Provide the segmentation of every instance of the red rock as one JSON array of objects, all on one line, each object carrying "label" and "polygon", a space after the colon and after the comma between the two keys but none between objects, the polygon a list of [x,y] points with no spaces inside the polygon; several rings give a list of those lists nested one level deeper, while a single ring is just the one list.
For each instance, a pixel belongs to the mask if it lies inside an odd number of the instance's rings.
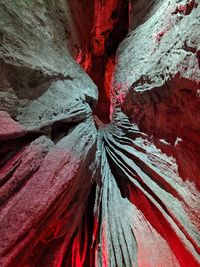
[{"label": "red rock", "polygon": [[0,141],[11,139],[16,139],[14,138],[20,137],[24,135],[25,135],[26,131],[21,125],[11,118],[7,112],[1,111],[0,112]]},{"label": "red rock", "polygon": [[0,39],[0,212],[0,267],[7,267],[98,267],[130,267],[134,266],[145,267],[194,267],[199,266],[200,199],[199,194],[200,185],[199,152],[200,132],[199,93],[200,89],[199,54],[199,35],[198,20],[200,7],[196,1],[159,1],[155,0],[125,1],[121,0],[105,1],[51,1],[8,1],[0,3],[0,18],[1,22]]}]

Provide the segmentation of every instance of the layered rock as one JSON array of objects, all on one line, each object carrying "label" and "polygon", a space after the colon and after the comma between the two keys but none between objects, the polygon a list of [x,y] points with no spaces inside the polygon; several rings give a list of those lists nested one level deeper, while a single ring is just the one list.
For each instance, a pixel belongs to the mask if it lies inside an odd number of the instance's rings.
[{"label": "layered rock", "polygon": [[[102,203],[102,214],[105,209],[102,221],[107,220],[106,229],[108,262],[108,266],[141,266],[198,266],[199,226],[199,221],[198,217],[199,211],[199,192],[192,183],[183,181],[178,172],[177,164],[173,157],[169,157],[158,149],[147,136],[139,131],[136,125],[131,125],[128,119],[123,114],[118,113],[112,124],[107,129],[103,131],[104,147],[105,151],[102,155],[102,172],[104,184],[102,191],[106,191],[107,195]],[[110,170],[107,173],[104,160],[106,160]]]},{"label": "layered rock", "polygon": [[[52,267],[65,266],[80,267],[109,266],[130,267],[134,266],[147,267],[170,266],[195,267],[200,264],[199,253],[200,207],[199,190],[199,84],[200,80],[199,61],[199,42],[198,25],[200,4],[196,1],[123,1],[91,1],[90,7],[86,1],[38,1],[3,1],[0,5],[1,28],[0,35],[0,155],[0,227],[1,231],[0,246],[0,266],[5,267]],[[70,52],[99,86],[100,94],[100,102],[94,111],[98,96],[97,88],[90,78],[72,57]],[[93,113],[100,115],[106,121],[110,111],[110,97],[112,104],[112,122],[104,125]],[[115,49],[127,31],[129,23],[130,32],[117,50],[116,65],[114,70]],[[114,85],[110,89],[111,79]]]},{"label": "layered rock", "polygon": [[[199,58],[199,28],[198,24],[199,18],[199,3],[194,1],[166,1],[162,5],[157,3],[157,9],[149,19],[147,14],[147,21],[129,33],[129,35],[120,46],[118,53],[116,76],[114,88],[119,96],[114,96],[120,99],[124,111],[134,122],[138,123],[140,129],[155,137],[166,153],[168,150],[175,155],[179,163],[181,175],[184,179],[191,178],[199,188],[199,170],[197,167],[199,159],[198,155],[199,137],[199,95],[200,81]],[[158,139],[163,139],[170,144],[165,145]],[[192,158],[191,164],[186,163]],[[188,155],[188,150],[192,152]]]},{"label": "layered rock", "polygon": [[[97,132],[91,117],[91,109],[97,101],[97,89],[91,80],[69,54],[67,44],[71,45],[77,39],[73,35],[73,28],[67,3],[50,1],[25,1],[18,3],[18,1],[3,1],[1,5],[1,61],[0,68],[1,72],[0,135],[0,151],[1,155],[0,164],[0,179],[1,183],[0,196],[1,209],[0,220],[1,237],[0,246],[0,266],[7,266],[42,266],[44,260],[46,266],[58,266],[64,257],[67,250],[68,244],[81,221],[87,205],[91,187],[95,180],[95,160]],[[53,257],[53,253],[48,257],[47,249],[51,252],[51,245],[60,256]]]},{"label": "layered rock", "polygon": [[[200,7],[198,1],[150,1],[151,8],[142,8],[142,1],[133,2],[133,9],[131,30],[126,38],[121,44],[118,50],[116,70],[113,85],[113,106],[120,106],[132,123],[136,123],[141,131],[147,133],[149,141],[146,141],[143,145],[147,155],[152,152],[152,142],[157,148],[156,156],[161,155],[166,165],[162,167],[162,161],[151,156],[152,164],[167,176],[166,182],[174,183],[170,190],[166,183],[161,186],[167,193],[168,197],[175,197],[178,206],[167,208],[168,204],[175,204],[174,200],[161,201],[166,209],[172,211],[174,221],[185,235],[190,244],[190,248],[196,255],[191,256],[198,259],[199,247],[199,233],[199,186],[199,107],[200,70],[199,65],[199,46],[200,42],[198,31],[199,11]],[[190,256],[188,261],[182,254],[186,255],[178,244],[173,234],[173,241],[168,243],[179,262],[179,266],[198,266],[197,262],[191,262]],[[185,219],[179,203],[188,202],[189,198],[188,209],[183,208],[186,212]],[[153,181],[155,173],[148,172],[153,169],[152,165],[150,168],[144,168]],[[164,197],[164,192],[155,191],[155,195],[160,198]],[[190,222],[196,236],[190,237]],[[157,186],[162,180],[159,174],[156,180]],[[176,194],[174,196],[175,190],[179,194],[183,189],[183,194],[181,198]],[[147,220],[153,225],[153,219],[145,215]],[[167,230],[167,225],[164,231],[172,235],[171,230]],[[143,157],[143,165],[149,161]],[[149,261],[143,266],[151,266]],[[172,161],[173,165],[169,163],[169,156]],[[143,204],[143,215],[146,212]],[[181,217],[176,219],[178,212]],[[177,248],[171,243],[175,242]],[[167,262],[162,264],[167,267]],[[152,184],[149,188],[153,189]]]}]

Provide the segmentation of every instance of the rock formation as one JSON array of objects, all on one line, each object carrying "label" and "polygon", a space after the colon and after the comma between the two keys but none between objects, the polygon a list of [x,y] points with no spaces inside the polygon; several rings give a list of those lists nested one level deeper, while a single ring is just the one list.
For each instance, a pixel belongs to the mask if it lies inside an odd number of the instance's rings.
[{"label": "rock formation", "polygon": [[200,266],[200,164],[200,29],[200,2],[196,0],[139,0],[114,0],[106,1],[94,0],[88,1],[68,0],[1,0],[0,5],[0,223],[0,266],[5,267],[188,267]]}]

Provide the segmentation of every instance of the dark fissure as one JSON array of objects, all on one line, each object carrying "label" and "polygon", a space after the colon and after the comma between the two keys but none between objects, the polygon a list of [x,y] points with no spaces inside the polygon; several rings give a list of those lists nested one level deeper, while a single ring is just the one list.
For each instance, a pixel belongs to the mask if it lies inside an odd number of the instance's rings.
[{"label": "dark fissure", "polygon": [[[115,66],[116,51],[118,46],[128,33],[129,23],[129,1],[125,0],[119,0],[112,3],[108,2],[101,4],[101,1],[93,1],[89,7],[87,2],[82,4],[88,21],[86,22],[86,18],[77,18],[77,14],[74,10],[76,6],[75,2],[70,1],[71,3],[71,8],[81,41],[81,53],[74,53],[78,63],[82,66],[98,87],[99,95],[98,102],[93,112],[93,114],[98,116],[103,123],[110,123],[111,101],[111,90],[112,76]],[[91,9],[93,9],[93,16],[91,19]],[[84,29],[83,24],[86,25]]]},{"label": "dark fissure", "polygon": [[200,216],[200,200],[199,196],[200,184],[200,79],[199,22],[200,6],[198,0],[133,0],[20,0],[0,1],[0,232],[0,267],[159,267],[195,267],[200,266],[199,248]]}]

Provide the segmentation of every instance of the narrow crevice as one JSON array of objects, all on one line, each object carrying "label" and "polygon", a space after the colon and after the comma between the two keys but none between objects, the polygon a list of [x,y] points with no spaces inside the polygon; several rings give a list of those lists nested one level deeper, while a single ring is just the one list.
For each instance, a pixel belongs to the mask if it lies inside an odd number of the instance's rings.
[{"label": "narrow crevice", "polygon": [[110,31],[106,33],[105,37],[104,46],[104,54],[97,57],[93,54],[92,60],[93,64],[90,72],[88,73],[93,80],[97,86],[99,90],[99,99],[96,107],[95,108],[93,113],[99,117],[103,123],[110,123],[110,114],[111,98],[110,100],[111,89],[112,75],[115,67],[115,63],[116,51],[120,43],[124,39],[128,32],[129,24],[129,16],[128,1],[123,1],[123,4],[121,5],[121,9],[115,9],[111,12],[111,16],[116,22]]},{"label": "narrow crevice", "polygon": [[[83,5],[82,7],[89,16],[92,8],[94,16],[93,19],[89,17],[87,23],[83,21],[86,18],[77,18],[78,14],[74,9],[76,5],[70,1],[71,9],[75,23],[80,25],[76,25],[79,30],[80,39],[84,36],[85,44],[81,43],[82,47],[79,49],[75,49],[81,51],[78,55],[74,55],[76,60],[84,69],[98,87],[99,95],[98,103],[93,110],[93,114],[98,116],[103,123],[110,123],[111,99],[111,88],[112,76],[115,66],[116,51],[119,45],[128,33],[129,25],[129,1],[125,0],[117,0],[116,2],[111,4],[110,2],[100,3],[97,1],[92,1],[90,8]],[[81,25],[81,23],[87,24],[85,28]]]}]

